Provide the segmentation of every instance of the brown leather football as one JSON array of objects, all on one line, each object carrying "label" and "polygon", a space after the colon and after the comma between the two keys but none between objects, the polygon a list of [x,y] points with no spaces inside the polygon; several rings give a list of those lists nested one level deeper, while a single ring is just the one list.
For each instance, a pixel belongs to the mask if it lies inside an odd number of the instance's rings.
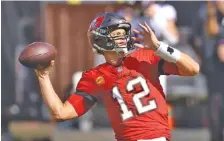
[{"label": "brown leather football", "polygon": [[49,66],[52,60],[54,60],[56,56],[56,50],[54,46],[48,43],[44,42],[35,42],[26,46],[22,52],[20,53],[19,58],[20,63],[29,68],[45,68]]}]

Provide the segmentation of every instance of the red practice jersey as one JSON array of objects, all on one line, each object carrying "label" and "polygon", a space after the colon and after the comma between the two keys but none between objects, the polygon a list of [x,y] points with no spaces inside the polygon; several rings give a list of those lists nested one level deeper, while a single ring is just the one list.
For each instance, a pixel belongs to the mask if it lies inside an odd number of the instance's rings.
[{"label": "red practice jersey", "polygon": [[[83,93],[91,99],[94,99],[103,103],[104,104],[112,126],[115,133],[115,136],[118,141],[136,141],[140,139],[152,139],[160,137],[165,137],[170,141],[170,130],[168,126],[168,111],[165,96],[159,81],[159,76],[162,74],[179,74],[175,64],[166,62],[158,56],[154,54],[154,52],[150,50],[139,49],[134,51],[127,57],[123,61],[121,66],[117,67],[111,65],[107,63],[105,63],[84,73],[77,87],[77,93]],[[75,105],[73,95],[68,100],[75,108],[79,112]]]}]

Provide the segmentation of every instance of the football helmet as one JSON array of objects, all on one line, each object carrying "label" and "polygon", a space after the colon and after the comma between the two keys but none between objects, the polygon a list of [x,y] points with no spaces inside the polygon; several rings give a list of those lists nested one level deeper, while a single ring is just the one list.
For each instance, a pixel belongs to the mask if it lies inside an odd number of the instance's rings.
[{"label": "football helmet", "polygon": [[[97,16],[91,23],[88,30],[88,38],[94,52],[97,53],[101,54],[105,51],[114,51],[127,53],[129,50],[133,48],[133,44],[131,38],[131,24],[126,21],[123,17],[115,13],[111,12],[105,12],[107,13],[103,13]],[[124,47],[119,47],[115,42],[115,37],[111,37],[110,34],[113,31],[117,29],[123,29],[126,31],[126,35],[123,37],[126,39],[127,43],[128,44]]]}]

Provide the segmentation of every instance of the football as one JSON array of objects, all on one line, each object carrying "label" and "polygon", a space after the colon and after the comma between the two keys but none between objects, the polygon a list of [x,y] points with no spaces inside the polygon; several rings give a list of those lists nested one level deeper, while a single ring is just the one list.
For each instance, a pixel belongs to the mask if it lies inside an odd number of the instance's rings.
[{"label": "football", "polygon": [[56,50],[54,46],[48,43],[44,42],[35,42],[26,46],[20,54],[19,57],[19,62],[23,65],[29,68],[34,68],[32,69],[41,68],[46,68],[50,65],[51,61],[55,59],[56,55]]}]

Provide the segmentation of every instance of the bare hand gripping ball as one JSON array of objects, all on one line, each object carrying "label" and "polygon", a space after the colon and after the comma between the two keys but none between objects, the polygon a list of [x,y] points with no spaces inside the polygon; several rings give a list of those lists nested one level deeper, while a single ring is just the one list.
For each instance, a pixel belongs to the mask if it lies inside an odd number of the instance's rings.
[{"label": "bare hand gripping ball", "polygon": [[56,55],[56,50],[54,46],[45,42],[35,42],[26,46],[22,52],[20,53],[19,60],[21,64],[29,68],[34,68],[32,69],[41,68],[46,68],[50,65],[51,61],[55,59]]}]

